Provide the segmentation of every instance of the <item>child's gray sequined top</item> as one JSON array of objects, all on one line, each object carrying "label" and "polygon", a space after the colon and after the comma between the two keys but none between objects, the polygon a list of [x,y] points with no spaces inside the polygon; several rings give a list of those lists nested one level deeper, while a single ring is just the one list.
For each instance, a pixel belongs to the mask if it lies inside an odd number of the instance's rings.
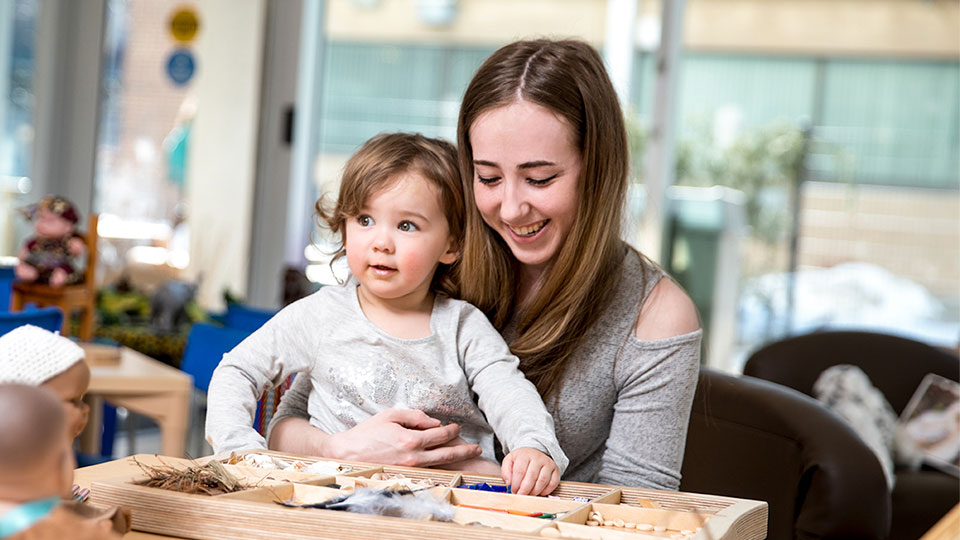
[{"label": "child's gray sequined top", "polygon": [[344,431],[388,408],[418,409],[435,418],[460,425],[463,440],[481,445],[484,457],[495,461],[493,444],[494,431],[507,452],[520,447],[534,448],[552,456],[562,474],[568,462],[557,441],[552,420],[535,388],[517,368],[519,362],[483,314],[469,303],[440,296],[436,297],[430,321],[432,335],[418,339],[400,339],[387,334],[366,319],[357,300],[356,281],[350,279],[345,286],[329,286],[285,308],[223,358],[212,379],[208,392],[207,437],[216,452],[266,447],[264,438],[252,428],[257,397],[267,388],[277,385],[295,371],[310,379],[311,387],[307,404],[311,424],[330,434]]}]

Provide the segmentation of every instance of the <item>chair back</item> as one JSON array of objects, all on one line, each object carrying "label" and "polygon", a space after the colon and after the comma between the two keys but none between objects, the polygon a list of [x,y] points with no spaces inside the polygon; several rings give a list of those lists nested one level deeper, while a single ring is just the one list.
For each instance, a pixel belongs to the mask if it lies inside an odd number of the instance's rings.
[{"label": "chair back", "polygon": [[278,311],[260,308],[256,308],[242,304],[234,303],[228,304],[226,313],[224,317],[224,324],[228,327],[252,332],[260,328],[264,323],[275,315]]},{"label": "chair back", "polygon": [[[219,364],[224,354],[233,349],[253,332],[235,328],[223,327],[205,323],[195,323],[191,328],[186,343],[180,369],[193,377],[194,387],[203,392],[207,391],[214,371]],[[284,392],[289,388],[293,375],[277,387],[267,391],[258,400],[253,427],[261,434],[265,434],[266,428],[276,409]]]},{"label": "chair back", "polygon": [[43,308],[29,308],[23,311],[0,311],[0,335],[5,334],[20,326],[29,324],[54,332],[60,331],[63,318],[63,313],[58,307],[52,306]]},{"label": "chair back", "polygon": [[691,413],[682,472],[681,490],[765,501],[769,504],[767,537],[773,539],[797,539],[801,538],[882,540],[887,538],[891,521],[891,495],[879,460],[843,420],[813,399],[787,387],[750,377],[735,377],[702,367]]},{"label": "chair back", "polygon": [[0,266],[0,312],[2,312],[10,310],[11,301],[12,285],[15,279],[14,266]]},{"label": "chair back", "polygon": [[99,259],[98,256],[98,232],[99,214],[91,212],[88,217],[86,231],[82,234],[86,247],[86,252],[87,258],[83,284],[92,298],[96,298],[96,271]]},{"label": "chair back", "polygon": [[960,359],[954,354],[908,338],[885,334],[859,331],[823,331],[792,337],[768,344],[751,354],[744,367],[744,374],[771,381],[790,387],[807,395],[813,395],[813,385],[823,371],[837,364],[852,364],[863,370],[888,401],[897,414],[901,413],[926,374],[935,373],[955,381],[960,377]]},{"label": "chair back", "polygon": [[213,372],[219,364],[224,354],[230,351],[248,336],[251,332],[230,328],[222,327],[206,323],[196,323],[192,325],[186,341],[180,369],[193,377],[194,387],[203,392],[207,391]]}]

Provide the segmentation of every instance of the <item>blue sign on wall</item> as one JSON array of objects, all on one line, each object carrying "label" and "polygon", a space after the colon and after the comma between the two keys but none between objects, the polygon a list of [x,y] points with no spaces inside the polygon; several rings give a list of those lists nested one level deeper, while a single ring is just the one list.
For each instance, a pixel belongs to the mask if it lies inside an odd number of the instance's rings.
[{"label": "blue sign on wall", "polygon": [[195,62],[192,53],[186,49],[178,49],[173,52],[168,59],[166,69],[168,75],[176,85],[184,85],[191,79],[195,71]]}]

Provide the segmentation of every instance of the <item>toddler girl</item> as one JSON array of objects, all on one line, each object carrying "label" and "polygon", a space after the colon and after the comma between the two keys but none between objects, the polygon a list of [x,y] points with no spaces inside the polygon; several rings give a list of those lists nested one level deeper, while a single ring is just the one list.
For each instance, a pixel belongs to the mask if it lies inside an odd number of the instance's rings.
[{"label": "toddler girl", "polygon": [[[327,287],[285,308],[223,358],[212,378],[208,394],[207,437],[216,452],[265,447],[264,438],[252,428],[257,397],[295,372],[310,378],[312,388],[308,402],[311,424],[328,433],[339,433],[388,408],[418,409],[435,418],[460,425],[463,440],[482,446],[482,458],[454,464],[449,467],[501,476],[517,486],[526,478],[536,478],[533,494],[547,494],[555,488],[568,461],[557,443],[553,422],[534,387],[518,369],[518,360],[480,310],[449,296],[457,291],[447,271],[458,258],[463,219],[463,203],[455,148],[447,142],[418,135],[386,134],[370,139],[348,160],[335,209],[327,212],[319,202],[317,212],[340,235],[342,244],[335,258],[346,256],[351,275],[344,285]],[[494,463],[494,432],[506,453],[502,467]]]}]

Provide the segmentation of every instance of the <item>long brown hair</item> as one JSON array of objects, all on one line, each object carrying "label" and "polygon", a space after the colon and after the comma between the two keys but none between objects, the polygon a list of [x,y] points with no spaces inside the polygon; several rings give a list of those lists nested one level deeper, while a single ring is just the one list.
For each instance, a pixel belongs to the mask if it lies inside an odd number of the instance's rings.
[{"label": "long brown hair", "polygon": [[[315,209],[318,219],[340,235],[340,241],[331,263],[346,255],[346,221],[358,215],[371,197],[394,182],[404,173],[416,173],[435,186],[439,195],[439,204],[447,220],[449,231],[457,246],[461,246],[464,202],[457,164],[457,153],[453,145],[441,139],[429,138],[419,134],[397,133],[378,134],[366,142],[349,159],[344,169],[337,201],[330,206],[323,197],[316,202]],[[432,281],[432,290],[456,297],[458,291],[452,269],[457,263],[451,265],[439,264]]]},{"label": "long brown hair", "polygon": [[[458,122],[459,159],[466,207],[464,247],[458,271],[461,297],[481,308],[501,331],[512,318],[517,323],[511,349],[521,360],[521,367],[544,397],[554,389],[572,352],[611,297],[623,251],[620,235],[628,172],[628,149],[623,113],[598,51],[581,41],[534,40],[514,42],[497,50],[478,70],[464,94]],[[581,154],[582,169],[578,184],[580,204],[568,238],[558,251],[537,295],[515,315],[517,262],[500,236],[484,222],[475,203],[473,187],[475,176],[469,129],[482,113],[519,101],[529,101],[551,110],[568,124]]]}]

